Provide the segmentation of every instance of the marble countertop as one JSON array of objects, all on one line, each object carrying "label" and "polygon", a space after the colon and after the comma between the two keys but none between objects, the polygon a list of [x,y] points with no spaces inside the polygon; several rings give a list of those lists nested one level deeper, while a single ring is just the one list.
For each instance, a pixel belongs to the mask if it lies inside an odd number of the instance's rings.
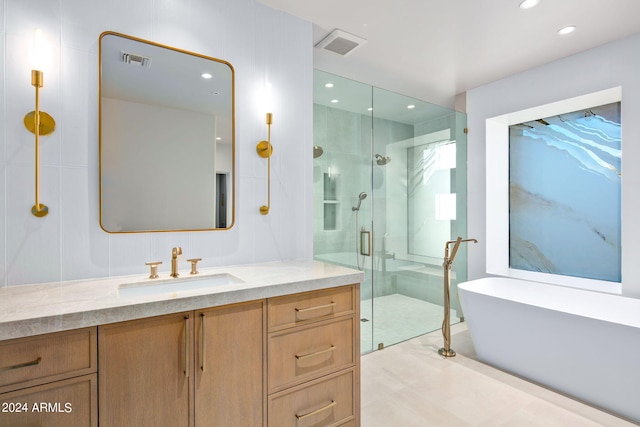
[{"label": "marble countertop", "polygon": [[[167,273],[162,274],[160,279],[149,279],[145,274],[97,279],[40,284],[12,286],[0,288],[0,340],[16,338],[185,311],[327,288],[363,282],[364,276],[360,271],[326,263],[308,260],[279,262],[201,269],[198,277],[218,275],[231,275],[239,280],[210,287],[137,295],[123,295],[119,285],[134,283],[144,285],[167,283]],[[170,280],[189,282],[192,277],[187,270],[180,270],[180,278]]]}]

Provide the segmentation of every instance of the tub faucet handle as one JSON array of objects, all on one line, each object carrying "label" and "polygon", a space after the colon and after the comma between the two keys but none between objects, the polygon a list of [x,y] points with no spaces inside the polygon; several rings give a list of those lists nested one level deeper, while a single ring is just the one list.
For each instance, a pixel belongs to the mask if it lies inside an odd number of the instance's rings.
[{"label": "tub faucet handle", "polygon": [[197,270],[197,263],[203,259],[201,258],[194,258],[192,259],[188,259],[187,261],[191,263],[191,269],[190,273],[191,275],[195,275],[199,273]]},{"label": "tub faucet handle", "polygon": [[162,264],[162,261],[159,261],[155,262],[147,262],[144,264],[150,267],[150,273],[149,277],[150,279],[154,279],[159,277],[158,272],[158,265]]}]

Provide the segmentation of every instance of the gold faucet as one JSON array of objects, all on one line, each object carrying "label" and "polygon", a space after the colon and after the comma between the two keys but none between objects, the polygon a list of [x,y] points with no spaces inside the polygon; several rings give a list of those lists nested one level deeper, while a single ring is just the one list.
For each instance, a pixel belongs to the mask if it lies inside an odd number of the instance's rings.
[{"label": "gold faucet", "polygon": [[[454,241],[447,241],[445,245],[445,254],[444,261],[442,265],[444,269],[444,318],[441,329],[444,341],[444,346],[438,350],[439,354],[446,357],[454,357],[456,353],[450,346],[451,341],[450,322],[450,271],[455,257],[461,243],[471,242],[478,243],[477,239],[462,239],[460,236]],[[454,245],[450,255],[449,253],[449,248],[452,244]]]},{"label": "gold faucet", "polygon": [[171,272],[170,276],[176,278],[179,276],[178,269],[178,255],[182,255],[182,251],[181,247],[174,247],[172,250],[171,268]]}]

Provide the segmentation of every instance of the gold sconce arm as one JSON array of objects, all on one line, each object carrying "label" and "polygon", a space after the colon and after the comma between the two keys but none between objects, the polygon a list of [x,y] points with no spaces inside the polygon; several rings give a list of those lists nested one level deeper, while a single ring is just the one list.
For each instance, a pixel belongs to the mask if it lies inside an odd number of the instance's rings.
[{"label": "gold sconce arm", "polygon": [[28,113],[24,118],[24,125],[29,131],[35,134],[35,203],[31,210],[32,214],[37,217],[45,217],[48,213],[48,207],[40,202],[40,187],[39,183],[40,179],[40,153],[39,149],[40,145],[40,135],[47,135],[52,133],[55,129],[55,120],[48,114],[40,110],[39,91],[43,84],[43,72],[38,70],[31,70],[32,84],[35,88],[35,110]]},{"label": "gold sconce arm", "polygon": [[273,147],[270,142],[270,132],[272,121],[272,113],[266,113],[266,122],[268,129],[268,137],[266,141],[265,140],[261,141],[257,144],[256,149],[258,155],[263,158],[267,158],[268,176],[267,182],[268,186],[268,200],[267,205],[260,206],[260,213],[263,215],[267,215],[270,210],[270,197],[271,187],[270,183],[271,169],[271,156],[273,152]]}]

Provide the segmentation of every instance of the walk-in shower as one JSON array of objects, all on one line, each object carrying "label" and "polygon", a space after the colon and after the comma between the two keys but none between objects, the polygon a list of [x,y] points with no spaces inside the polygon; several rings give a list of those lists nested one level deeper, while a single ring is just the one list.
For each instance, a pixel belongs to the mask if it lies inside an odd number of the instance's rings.
[{"label": "walk-in shower", "polygon": [[[316,259],[360,269],[366,274],[361,289],[361,347],[365,353],[441,328],[443,297],[442,247],[446,242],[466,233],[466,154],[465,115],[452,110],[316,70],[314,76],[314,145],[323,148],[322,156],[314,156],[314,255]],[[466,279],[466,252],[461,248],[452,274],[451,321],[457,322],[460,315],[456,291],[458,281]]]}]

